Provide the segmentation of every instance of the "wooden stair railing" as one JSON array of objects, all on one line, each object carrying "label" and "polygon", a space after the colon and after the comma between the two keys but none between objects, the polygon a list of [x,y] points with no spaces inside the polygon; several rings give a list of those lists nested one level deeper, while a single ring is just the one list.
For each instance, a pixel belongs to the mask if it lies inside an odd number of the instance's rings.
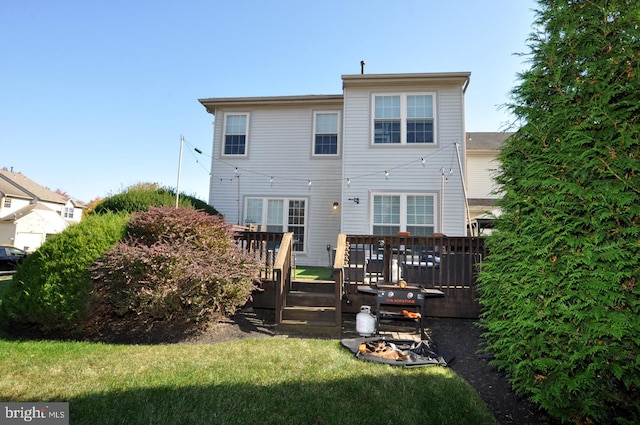
[{"label": "wooden stair railing", "polygon": [[276,292],[275,311],[275,319],[276,325],[282,322],[284,308],[286,305],[286,298],[290,288],[291,284],[292,254],[293,246],[293,232],[288,232],[283,235],[278,252],[273,265]]}]

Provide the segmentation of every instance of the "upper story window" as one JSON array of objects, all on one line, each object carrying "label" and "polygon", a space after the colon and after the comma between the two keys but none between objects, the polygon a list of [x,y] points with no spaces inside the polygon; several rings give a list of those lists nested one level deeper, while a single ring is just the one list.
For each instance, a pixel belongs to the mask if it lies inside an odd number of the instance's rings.
[{"label": "upper story window", "polygon": [[338,155],[339,116],[339,112],[316,112],[314,115],[314,146],[313,151],[314,155]]},{"label": "upper story window", "polygon": [[224,134],[223,138],[224,142],[223,153],[225,155],[241,155],[243,156],[247,154],[248,119],[249,115],[247,113],[225,114],[224,130]]},{"label": "upper story window", "polygon": [[5,197],[4,200],[4,208],[11,208],[12,200],[11,198]]},{"label": "upper story window", "polygon": [[72,219],[74,215],[74,208],[72,207],[65,207],[64,210],[63,217],[66,218]]},{"label": "upper story window", "polygon": [[434,100],[434,94],[422,94],[402,93],[404,94],[373,95],[373,144],[435,144],[435,115],[433,106]]},{"label": "upper story window", "polygon": [[373,199],[373,226],[372,233],[379,235],[394,235],[401,231],[405,231],[417,236],[429,236],[433,234],[435,230],[435,220],[434,195],[428,194],[374,194]]}]

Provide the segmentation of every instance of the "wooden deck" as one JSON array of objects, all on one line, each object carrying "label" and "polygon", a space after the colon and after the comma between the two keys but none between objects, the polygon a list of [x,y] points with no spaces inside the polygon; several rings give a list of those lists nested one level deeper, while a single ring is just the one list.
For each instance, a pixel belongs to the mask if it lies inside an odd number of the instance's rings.
[{"label": "wooden deck", "polygon": [[[395,284],[401,279],[412,285],[444,292],[444,297],[426,300],[424,317],[441,317],[475,319],[479,317],[480,309],[476,287],[477,273],[485,256],[484,242],[483,238],[467,238],[355,235],[339,235],[334,264],[334,281],[313,283],[296,281],[292,275],[293,253],[290,233],[242,232],[236,236],[239,246],[256,256],[262,262],[260,289],[253,294],[253,305],[258,308],[274,309],[276,326],[282,332],[339,336],[345,332],[344,314],[357,314],[362,305],[376,306],[376,295],[358,292],[358,285]],[[404,328],[398,335],[409,336]],[[403,307],[391,305],[400,311]]]}]

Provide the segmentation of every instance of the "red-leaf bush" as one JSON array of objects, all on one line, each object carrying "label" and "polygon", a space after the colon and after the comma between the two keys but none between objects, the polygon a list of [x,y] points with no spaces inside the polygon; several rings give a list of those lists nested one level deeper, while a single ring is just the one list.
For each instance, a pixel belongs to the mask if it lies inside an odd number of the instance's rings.
[{"label": "red-leaf bush", "polygon": [[93,293],[102,304],[108,306],[111,312],[119,316],[132,315],[142,321],[168,321],[195,324],[218,315],[231,315],[249,300],[258,276],[258,266],[253,258],[247,255],[236,247],[231,228],[221,216],[213,216],[200,211],[186,208],[150,207],[148,211],[136,213],[128,223],[126,236],[92,266],[91,276],[95,283]]}]

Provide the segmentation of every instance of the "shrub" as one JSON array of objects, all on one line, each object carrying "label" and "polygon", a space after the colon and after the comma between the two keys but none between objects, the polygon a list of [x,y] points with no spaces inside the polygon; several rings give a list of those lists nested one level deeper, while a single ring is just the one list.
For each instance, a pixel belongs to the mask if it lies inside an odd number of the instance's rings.
[{"label": "shrub", "polygon": [[[121,211],[133,213],[139,211],[146,211],[149,206],[175,206],[176,196],[175,191],[167,188],[163,188],[153,183],[142,183],[130,187],[119,193],[111,196],[98,202],[93,208],[90,214],[101,214],[107,212],[119,212]],[[179,207],[192,208],[204,211],[213,215],[219,214],[215,209],[204,202],[192,196],[181,194],[179,198]]]},{"label": "shrub", "polygon": [[258,266],[253,258],[236,248],[231,229],[220,216],[213,216],[200,211],[182,208],[150,207],[148,211],[136,213],[129,223],[126,237],[101,258],[92,268],[92,277],[95,281],[95,293],[103,302],[107,302],[113,312],[121,316],[133,314],[142,320],[165,320],[194,323],[217,314],[231,315],[249,299],[258,275]]},{"label": "shrub", "polygon": [[87,295],[91,288],[91,281],[88,276],[88,267],[123,236],[128,215],[120,213],[89,217],[77,224],[70,226],[63,232],[48,238],[40,248],[29,256],[18,269],[5,292],[1,308],[1,313],[9,324],[27,325],[35,330],[42,332],[73,332],[81,322],[86,312]]},{"label": "shrub", "polygon": [[500,154],[500,169],[497,178],[504,195],[500,203],[502,210],[495,233],[488,240],[489,255],[480,274],[485,336],[489,348],[495,355],[494,364],[506,371],[516,392],[526,395],[556,418],[577,423],[640,423],[640,261],[640,117],[637,42],[640,37],[639,3],[624,1],[573,1],[543,0],[538,11],[539,33],[532,35],[532,69],[522,75],[522,84],[514,90],[513,111],[523,125],[507,140]]}]

